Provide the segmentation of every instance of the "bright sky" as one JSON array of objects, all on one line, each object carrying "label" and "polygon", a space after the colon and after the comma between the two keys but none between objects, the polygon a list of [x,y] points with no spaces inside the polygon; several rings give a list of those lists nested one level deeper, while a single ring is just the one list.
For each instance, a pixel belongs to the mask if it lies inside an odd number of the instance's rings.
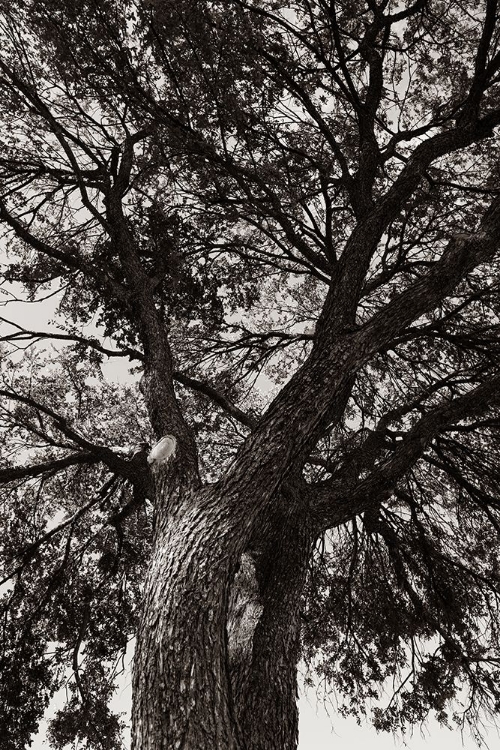
[{"label": "bright sky", "polygon": [[[328,713],[322,704],[317,702],[314,691],[309,691],[307,695],[302,696],[299,702],[300,710],[300,733],[299,750],[359,750],[366,748],[370,750],[477,750],[477,746],[468,735],[442,728],[434,721],[429,721],[426,727],[415,728],[412,735],[396,738],[389,734],[379,734],[369,726],[358,726],[353,718],[347,720],[336,716],[333,707]],[[128,712],[130,704],[130,682],[129,677],[118,693],[114,705],[115,710]],[[487,734],[487,749],[494,750],[500,746],[500,734],[491,726]],[[49,744],[43,741],[42,732],[34,741],[31,750],[49,750]]]}]

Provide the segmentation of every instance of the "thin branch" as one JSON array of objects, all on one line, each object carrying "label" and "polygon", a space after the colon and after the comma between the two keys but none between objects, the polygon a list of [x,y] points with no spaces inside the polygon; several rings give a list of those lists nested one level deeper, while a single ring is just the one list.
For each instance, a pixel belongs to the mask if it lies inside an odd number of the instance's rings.
[{"label": "thin branch", "polygon": [[65,417],[37,401],[34,398],[17,393],[11,390],[0,389],[0,396],[26,405],[44,414],[52,419],[57,429],[69,439],[95,456],[97,460],[101,461],[107,465],[113,470],[123,476],[127,476],[129,472],[129,462],[125,461],[107,447],[94,444],[82,436],[71,427]]},{"label": "thin branch", "polygon": [[38,476],[44,474],[52,474],[70,466],[82,464],[94,464],[100,462],[95,454],[88,453],[79,453],[70,455],[62,458],[28,466],[18,467],[0,468],[0,483],[5,483],[20,479]]},{"label": "thin branch", "polygon": [[29,330],[4,317],[0,316],[1,321],[19,330],[15,333],[9,334],[0,337],[0,341],[8,342],[19,341],[34,339],[50,339],[66,341],[70,341],[83,344],[109,357],[128,357],[131,359],[144,360],[144,355],[137,350],[127,347],[121,350],[114,350],[103,346],[97,339],[81,336],[74,334],[64,334],[53,332],[37,331]]},{"label": "thin branch", "polygon": [[257,420],[245,412],[240,409],[214,388],[208,384],[186,375],[178,371],[174,371],[173,376],[176,381],[189,388],[205,395],[209,398],[231,416],[244,425],[252,429],[256,424]]},{"label": "thin branch", "polygon": [[107,499],[114,488],[118,480],[117,476],[112,476],[87,503],[36,540],[18,553],[18,557],[23,560],[19,565],[0,581],[0,585],[2,585],[14,576],[18,574],[33,557],[34,553],[54,536],[60,533],[73,524],[94,506]]}]

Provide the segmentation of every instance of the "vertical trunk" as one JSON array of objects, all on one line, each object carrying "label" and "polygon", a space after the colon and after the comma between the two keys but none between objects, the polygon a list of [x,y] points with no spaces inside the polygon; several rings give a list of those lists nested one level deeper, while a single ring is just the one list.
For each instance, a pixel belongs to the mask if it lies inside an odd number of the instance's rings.
[{"label": "vertical trunk", "polygon": [[[239,648],[232,658],[232,679],[236,716],[248,750],[293,750],[298,745],[297,675],[300,642],[300,606],[311,546],[311,536],[305,524],[290,521],[282,524],[262,554],[257,556],[255,598],[247,604],[246,630],[258,611],[260,616],[255,626],[252,639],[240,639]],[[246,590],[250,591],[247,572]]]},{"label": "vertical trunk", "polygon": [[228,676],[225,625],[229,584],[231,577],[230,549],[232,536],[228,519],[202,507],[202,493],[198,493],[190,503],[178,508],[159,529],[145,589],[141,622],[138,630],[133,681],[132,750],[240,750],[232,709]]},{"label": "vertical trunk", "polygon": [[233,625],[227,623],[230,592],[237,562],[249,540],[250,526],[240,517],[238,501],[228,502],[213,496],[214,488],[187,491],[181,499],[173,492],[160,515],[152,558],[146,583],[134,663],[132,725],[132,750],[292,750],[297,744],[297,663],[299,651],[299,608],[310,549],[310,535],[305,524],[293,516],[295,506],[264,524],[266,537],[257,554],[255,568],[251,556],[245,555],[235,582],[241,593],[232,597]]}]

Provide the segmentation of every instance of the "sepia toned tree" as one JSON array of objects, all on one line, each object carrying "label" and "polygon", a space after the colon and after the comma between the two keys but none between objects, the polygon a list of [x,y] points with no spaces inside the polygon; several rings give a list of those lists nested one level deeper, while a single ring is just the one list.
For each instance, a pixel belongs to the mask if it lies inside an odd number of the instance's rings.
[{"label": "sepia toned tree", "polygon": [[[0,24],[0,219],[2,230],[0,436],[1,538],[0,719],[6,750],[27,748],[54,693],[65,686],[66,701],[49,724],[52,747],[122,748],[123,721],[109,706],[127,644],[134,644],[132,748],[138,750],[289,750],[298,746],[297,671],[300,663],[337,698],[340,712],[371,720],[377,729],[399,730],[435,714],[443,724],[469,722],[479,737],[481,717],[499,711],[500,479],[500,26],[497,0],[71,0],[3,0]],[[108,362],[122,361],[127,378],[114,382]],[[55,308],[51,324],[36,320],[49,305]],[[19,314],[21,299],[31,308],[30,322]]]}]

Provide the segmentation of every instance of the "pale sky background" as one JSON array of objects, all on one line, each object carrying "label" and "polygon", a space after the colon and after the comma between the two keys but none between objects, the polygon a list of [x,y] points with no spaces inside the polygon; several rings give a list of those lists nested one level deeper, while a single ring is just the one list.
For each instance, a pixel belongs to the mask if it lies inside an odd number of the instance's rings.
[{"label": "pale sky background", "polygon": [[[300,712],[300,727],[299,750],[360,750],[366,748],[370,750],[477,750],[477,746],[468,734],[443,728],[435,721],[429,721],[424,727],[417,727],[403,738],[384,733],[378,733],[370,726],[358,726],[354,719],[344,719],[336,715],[333,706],[327,711],[322,703],[317,700],[314,690],[309,690],[307,694],[302,694],[299,702]],[[128,712],[130,705],[130,678],[128,675],[119,689],[113,705],[114,710]],[[485,747],[494,750],[500,747],[500,735],[492,725],[487,732]],[[43,741],[44,728],[34,742],[30,750],[50,750],[49,744]]]},{"label": "pale sky background", "polygon": [[[468,734],[443,728],[436,722],[431,720],[422,727],[417,727],[403,738],[384,733],[379,735],[371,726],[358,726],[354,719],[344,719],[336,715],[334,706],[330,706],[327,712],[321,701],[317,700],[315,691],[310,690],[306,693],[302,691],[300,701],[300,733],[299,750],[345,750],[367,748],[371,750],[476,750],[477,746]],[[42,304],[32,304],[12,302],[12,298],[0,290],[0,316],[13,320],[20,325],[39,331],[49,329],[57,303],[57,297],[48,300]],[[113,705],[115,710],[128,713],[130,704],[130,676],[123,678]],[[125,382],[130,379],[123,361],[114,359],[105,368],[107,377],[117,381]],[[484,747],[494,750],[500,749],[500,734],[493,726],[487,725],[482,733],[487,743]],[[48,743],[44,740],[46,725],[44,721],[29,750],[50,750]],[[53,712],[58,700],[56,699],[48,714]],[[7,329],[0,320],[0,331]],[[0,727],[0,750],[1,746],[1,731]]]}]

